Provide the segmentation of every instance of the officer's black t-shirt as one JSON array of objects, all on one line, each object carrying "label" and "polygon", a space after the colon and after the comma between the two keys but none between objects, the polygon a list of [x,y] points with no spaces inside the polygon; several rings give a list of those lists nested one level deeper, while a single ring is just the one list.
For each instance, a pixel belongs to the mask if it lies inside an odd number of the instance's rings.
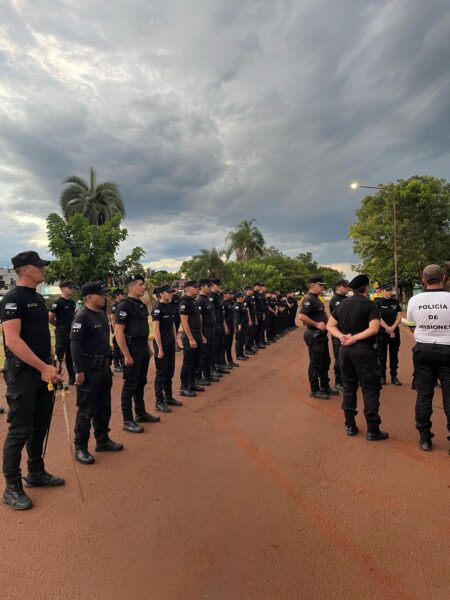
[{"label": "officer's black t-shirt", "polygon": [[[338,323],[338,328],[342,333],[355,335],[367,329],[371,320],[379,319],[380,315],[379,311],[374,302],[368,298],[359,294],[355,294],[344,301],[333,311],[332,315]],[[374,336],[362,340],[357,343],[364,343],[373,344],[373,340]]]},{"label": "officer's black t-shirt", "polygon": [[60,328],[70,329],[73,317],[75,313],[76,304],[73,299],[66,299],[61,296],[53,303],[50,308],[50,312],[54,313],[56,317],[56,327]]},{"label": "officer's black t-shirt", "polygon": [[218,292],[211,292],[210,297],[215,310],[215,315],[216,323],[221,324],[224,322],[224,309],[222,300]]},{"label": "officer's black t-shirt", "polygon": [[234,302],[231,300],[224,300],[223,303],[225,316],[225,320],[227,324],[229,329],[233,329],[234,327]]},{"label": "officer's black t-shirt", "polygon": [[92,355],[102,355],[108,358],[111,353],[109,323],[106,315],[103,310],[95,311],[85,307],[75,315],[71,328],[70,341],[71,339],[71,349],[75,370],[75,372],[79,373],[84,371],[82,355],[84,353]]},{"label": "officer's black t-shirt", "polygon": [[249,309],[250,317],[253,321],[255,321],[256,315],[255,298],[253,294],[246,294],[245,297],[245,302],[248,309]]},{"label": "officer's black t-shirt", "polygon": [[[394,324],[398,316],[401,311],[401,307],[399,301],[393,298],[388,299],[384,298],[376,298],[374,302],[380,312],[381,318],[389,327]],[[397,327],[396,331],[399,329]]]},{"label": "officer's black t-shirt", "polygon": [[[50,334],[48,322],[48,311],[44,298],[33,288],[22,286],[16,286],[13,290],[9,291],[4,297],[0,306],[0,321],[3,322],[19,319],[21,323],[20,337],[41,360],[49,362],[51,355],[51,347]],[[8,358],[14,357],[13,353],[6,347],[5,353]]]},{"label": "officer's black t-shirt", "polygon": [[203,327],[209,328],[213,327],[216,321],[215,308],[213,304],[212,299],[205,295],[199,294],[196,300],[200,313],[202,317]]},{"label": "officer's black t-shirt", "polygon": [[[305,295],[304,300],[301,306],[300,313],[306,315],[312,320],[318,323],[320,322],[327,323],[328,319],[324,306],[322,302],[317,295],[313,294],[309,292]],[[317,328],[307,325],[307,329],[314,330]]]},{"label": "officer's black t-shirt", "polygon": [[248,325],[249,320],[248,319],[248,308],[245,301],[241,302],[237,302],[234,306],[235,324],[236,327],[240,325]]},{"label": "officer's black t-shirt", "polygon": [[340,305],[341,302],[345,300],[348,296],[336,293],[335,293],[331,299],[330,298],[329,306],[330,314],[332,314],[336,307]]},{"label": "officer's black t-shirt", "polygon": [[174,313],[172,308],[169,303],[157,302],[152,311],[151,314],[153,322],[159,322],[161,337],[165,339],[174,338]]},{"label": "officer's black t-shirt", "polygon": [[115,324],[125,325],[124,335],[134,338],[143,338],[148,339],[149,335],[149,326],[148,319],[149,315],[147,306],[141,300],[128,296],[118,304],[115,310]]},{"label": "officer's black t-shirt", "polygon": [[180,300],[179,307],[180,316],[184,315],[188,316],[188,323],[190,328],[192,332],[199,332],[201,329],[201,313],[198,305],[195,299],[189,296],[185,296]]},{"label": "officer's black t-shirt", "polygon": [[255,304],[255,309],[258,316],[261,316],[265,311],[264,297],[263,296],[260,292],[256,291],[254,292]]}]

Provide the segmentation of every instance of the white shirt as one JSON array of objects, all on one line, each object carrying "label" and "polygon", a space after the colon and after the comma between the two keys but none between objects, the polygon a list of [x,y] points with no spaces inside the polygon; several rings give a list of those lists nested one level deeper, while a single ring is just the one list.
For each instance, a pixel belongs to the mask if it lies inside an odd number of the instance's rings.
[{"label": "white shirt", "polygon": [[444,290],[429,290],[412,297],[408,302],[407,313],[407,324],[415,327],[414,335],[417,342],[429,344],[438,343],[436,344],[450,345],[450,293],[445,291]]}]

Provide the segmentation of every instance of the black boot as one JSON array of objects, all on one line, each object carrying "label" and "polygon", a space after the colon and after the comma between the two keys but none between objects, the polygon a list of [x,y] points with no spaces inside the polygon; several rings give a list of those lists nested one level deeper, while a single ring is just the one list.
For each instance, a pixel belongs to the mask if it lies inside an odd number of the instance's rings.
[{"label": "black boot", "polygon": [[0,407],[0,414],[4,413],[5,411],[6,410],[2,407]]},{"label": "black boot", "polygon": [[181,402],[172,397],[172,395],[165,397],[165,403],[170,406],[176,406],[180,407],[183,406],[183,402]]},{"label": "black boot", "polygon": [[419,447],[422,451],[431,451],[432,449],[432,438],[435,435],[430,432],[420,432]]},{"label": "black boot", "polygon": [[157,401],[155,405],[156,410],[160,412],[168,413],[172,412],[169,406],[163,401]]},{"label": "black boot", "polygon": [[65,484],[65,480],[63,478],[56,476],[50,474],[44,470],[36,473],[29,473],[25,480],[25,487],[44,487],[61,486]]},{"label": "black boot", "polygon": [[392,376],[391,379],[391,383],[395,385],[400,386],[402,385],[400,381],[397,376]]},{"label": "black boot", "polygon": [[136,415],[135,420],[136,423],[145,422],[151,423],[155,423],[160,422],[160,418],[159,416],[155,416],[149,413],[146,412],[142,415]]},{"label": "black boot", "polygon": [[102,442],[97,442],[95,449],[96,452],[116,452],[121,451],[124,449],[124,445],[122,443],[116,442],[108,438],[106,441]]},{"label": "black boot", "polygon": [[23,489],[22,483],[19,479],[19,481],[12,483],[7,483],[2,500],[3,503],[6,504],[15,510],[23,510],[30,509],[33,505],[32,501],[29,496],[25,493]]},{"label": "black boot", "polygon": [[184,387],[180,388],[180,396],[187,397],[195,397],[196,395],[197,394],[193,391],[192,391],[187,387]]},{"label": "black boot", "polygon": [[88,465],[91,464],[95,463],[95,458],[91,455],[87,449],[88,448],[76,448],[75,451],[75,460],[82,464]]},{"label": "black boot", "polygon": [[198,385],[206,387],[211,385],[211,382],[206,379],[202,377],[203,378],[196,378],[195,380],[195,384]]},{"label": "black boot", "polygon": [[389,436],[388,432],[381,431],[378,426],[377,428],[373,427],[374,428],[370,428],[365,438],[369,441],[380,441],[385,440],[389,438]]},{"label": "black boot", "polygon": [[140,433],[144,432],[144,428],[137,423],[133,420],[126,420],[128,421],[124,421],[123,428],[123,430],[133,433]]},{"label": "black boot", "polygon": [[204,392],[205,390],[203,386],[197,385],[194,381],[194,383],[189,385],[189,390],[193,391],[194,392]]},{"label": "black boot", "polygon": [[345,424],[345,428],[347,436],[351,437],[356,436],[359,430],[355,422],[353,421],[347,421]]}]

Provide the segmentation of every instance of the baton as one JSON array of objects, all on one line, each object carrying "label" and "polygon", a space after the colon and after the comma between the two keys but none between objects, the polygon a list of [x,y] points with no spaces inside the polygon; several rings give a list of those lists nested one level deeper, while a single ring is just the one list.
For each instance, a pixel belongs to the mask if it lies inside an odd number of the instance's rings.
[{"label": "baton", "polygon": [[70,434],[70,429],[67,408],[65,400],[65,391],[63,386],[61,382],[57,384],[55,389],[50,379],[48,382],[48,391],[54,391],[54,398],[58,392],[61,398],[68,441],[68,448],[72,463],[72,464],[76,479],[81,500],[84,502],[85,500],[83,491],[81,481],[79,476],[77,467],[72,449]]}]

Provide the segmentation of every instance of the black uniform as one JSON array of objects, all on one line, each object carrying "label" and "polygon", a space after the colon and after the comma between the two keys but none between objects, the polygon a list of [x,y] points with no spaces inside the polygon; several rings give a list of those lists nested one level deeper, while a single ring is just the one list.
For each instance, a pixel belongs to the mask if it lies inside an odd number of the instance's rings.
[{"label": "black uniform", "polygon": [[174,317],[173,308],[170,304],[159,301],[154,307],[151,314],[153,322],[159,322],[162,349],[164,354],[163,358],[158,358],[158,347],[155,339],[153,342],[156,372],[154,383],[155,397],[157,403],[164,403],[165,399],[172,399],[172,383],[175,367],[175,348]]},{"label": "black uniform", "polygon": [[244,345],[246,338],[247,331],[249,324],[249,313],[247,303],[245,300],[242,302],[237,302],[234,306],[235,320],[236,342],[236,356],[240,358],[244,357]]},{"label": "black uniform", "polygon": [[[253,351],[255,341],[256,329],[256,305],[255,298],[254,294],[245,294],[245,303],[249,311],[249,316],[250,318],[246,334],[245,345],[245,350],[249,351]],[[249,323],[251,319],[252,324]]]},{"label": "black uniform", "polygon": [[61,362],[65,359],[69,379],[69,383],[74,383],[74,371],[70,345],[70,335],[72,322],[75,312],[76,304],[73,299],[66,299],[61,296],[50,306],[50,312],[54,313],[56,318],[55,333],[55,352],[57,359]]},{"label": "black uniform", "polygon": [[213,363],[216,369],[223,367],[223,360],[225,340],[224,319],[224,308],[222,299],[219,292],[211,292],[210,298],[214,307],[215,315]]},{"label": "black uniform", "polygon": [[[389,348],[389,359],[390,373],[391,377],[396,377],[398,372],[398,356],[400,344],[400,330],[397,325],[392,338],[385,330],[381,325],[378,337],[378,347],[381,366],[381,377],[386,378],[387,354]],[[388,326],[392,326],[395,322],[401,309],[399,301],[393,298],[388,299],[384,298],[376,298],[374,302],[379,310],[382,319]]]},{"label": "black uniform", "polygon": [[180,299],[179,294],[175,293],[172,295],[172,299],[169,305],[171,306],[174,317],[174,322],[177,335],[179,331],[181,322],[180,318],[179,307]]},{"label": "black uniform", "polygon": [[[113,325],[111,323],[111,331],[113,335],[112,339],[113,347],[113,361],[114,367],[118,368],[122,367],[122,355],[115,336],[114,331]],[[111,315],[115,315],[118,304],[117,300],[111,303]]]},{"label": "black uniform", "polygon": [[216,317],[215,309],[211,298],[206,295],[199,294],[196,301],[198,306],[198,309],[202,318],[202,329],[203,335],[206,339],[206,343],[200,345],[200,353],[198,369],[196,375],[199,379],[202,377],[209,379],[211,375],[211,367],[214,357],[214,344]]},{"label": "black uniform", "polygon": [[234,325],[235,314],[234,313],[234,302],[231,300],[225,300],[223,301],[225,320],[229,331],[229,335],[225,335],[224,346],[225,358],[226,362],[230,364],[233,363],[233,359],[232,350],[235,330]]},{"label": "black uniform", "polygon": [[[328,372],[330,365],[330,357],[327,332],[307,325],[304,335],[304,339],[308,347],[309,353],[309,364],[308,375],[312,393],[330,389]],[[320,322],[327,323],[328,319],[325,310],[324,306],[318,296],[309,292],[305,297],[299,313],[306,315],[315,322]]]},{"label": "black uniform", "polygon": [[[377,357],[376,344],[376,336],[356,342],[353,346],[342,346],[339,353],[342,381],[344,389],[342,406],[348,426],[354,425],[357,412],[357,390],[360,383],[364,402],[364,413],[367,423],[369,432],[378,432],[381,421],[379,416],[380,376]],[[332,314],[338,323],[338,328],[342,333],[355,335],[367,329],[370,321],[381,317],[375,304],[366,297],[356,293],[336,307]]]},{"label": "black uniform", "polygon": [[184,354],[182,367],[180,372],[181,388],[188,389],[195,384],[195,379],[198,368],[202,344],[201,313],[198,305],[195,299],[189,296],[184,296],[180,301],[179,306],[180,316],[184,315],[188,316],[188,323],[192,334],[197,344],[197,348],[191,348],[189,342],[188,338],[184,331],[181,336]]},{"label": "black uniform", "polygon": [[144,389],[147,382],[147,374],[150,361],[150,352],[148,344],[149,336],[149,325],[148,321],[149,315],[147,307],[141,300],[128,296],[116,307],[115,318],[116,324],[125,325],[124,333],[128,349],[134,361],[132,366],[124,366],[123,383],[121,398],[121,405],[124,422],[133,420],[133,399],[136,417],[144,417],[146,413],[144,398]]},{"label": "black uniform", "polygon": [[255,328],[255,342],[257,346],[263,346],[265,341],[264,331],[265,325],[265,317],[266,307],[263,294],[258,291],[254,291],[255,305],[256,318],[258,322]]},{"label": "black uniform", "polygon": [[[338,338],[332,337],[332,343],[334,358],[334,363],[335,385],[342,385],[342,381],[340,372],[339,355],[341,344],[340,340]],[[334,311],[347,297],[346,295],[335,293],[330,300],[329,305],[330,314],[332,314]]]},{"label": "black uniform", "polygon": [[[52,392],[48,391],[46,382],[42,381],[40,372],[17,358],[9,349],[5,347],[4,379],[7,387],[6,396],[9,408],[8,417],[9,426],[4,445],[3,458],[3,472],[8,484],[18,484],[21,480],[21,452],[26,443],[28,455],[28,470],[30,474],[38,474],[44,470],[43,454],[43,442],[51,420]],[[42,361],[51,365],[51,346],[47,307],[43,298],[35,289],[23,286],[17,286],[5,295],[0,306],[0,319],[2,323],[11,320],[20,320],[21,324],[20,337]]]},{"label": "black uniform", "polygon": [[273,298],[267,298],[268,313],[267,314],[267,341],[274,341],[276,334],[277,326],[276,328],[277,321],[277,317],[276,313],[277,307],[277,301]]},{"label": "black uniform", "polygon": [[95,438],[100,445],[108,441],[109,424],[111,415],[111,398],[112,376],[110,366],[111,362],[110,331],[107,316],[103,310],[94,311],[86,307],[77,313],[73,321],[70,335],[72,356],[76,373],[85,373],[85,382],[81,385],[77,385],[77,405],[78,409],[75,422],[75,448],[87,450],[90,433],[91,421],[93,426]]}]

